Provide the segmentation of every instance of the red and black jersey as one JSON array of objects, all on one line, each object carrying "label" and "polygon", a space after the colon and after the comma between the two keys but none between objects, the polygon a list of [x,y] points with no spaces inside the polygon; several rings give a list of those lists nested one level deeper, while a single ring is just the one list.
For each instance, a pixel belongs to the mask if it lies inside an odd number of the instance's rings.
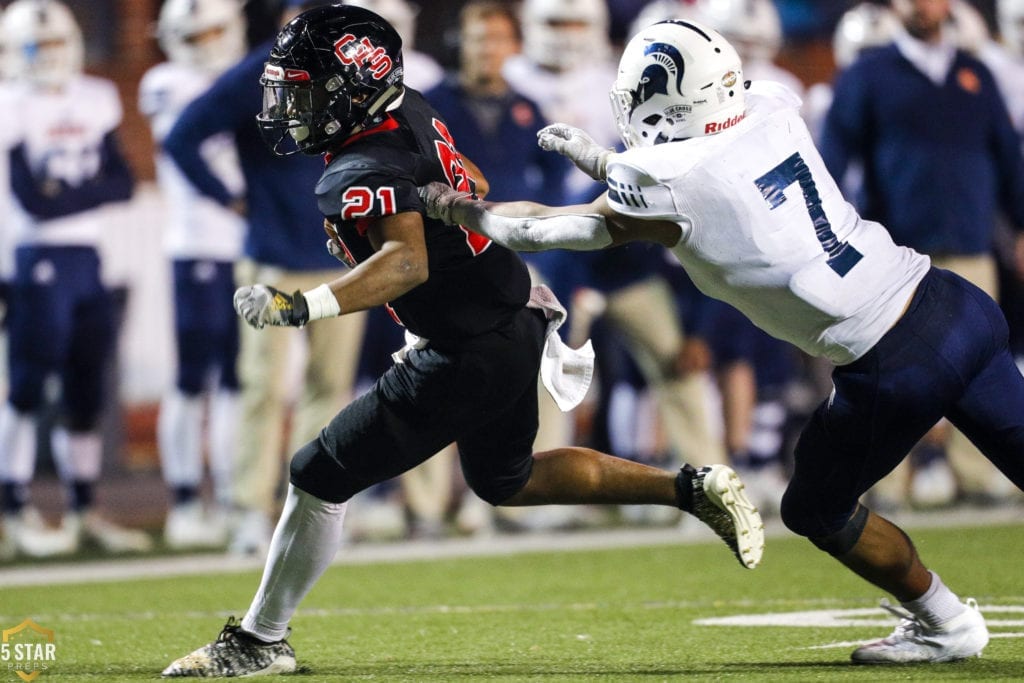
[{"label": "red and black jersey", "polygon": [[[315,189],[321,212],[334,223],[353,266],[375,253],[366,233],[370,219],[410,211],[424,212],[416,187],[435,181],[444,182],[457,189],[472,193],[474,187],[445,123],[417,91],[406,89],[403,102],[382,124],[353,136],[333,155]],[[390,307],[401,323],[418,336],[437,341],[456,341],[490,331],[506,323],[529,299],[530,279],[524,263],[516,253],[460,226],[449,226],[423,215],[429,266],[428,280],[390,303]]]}]

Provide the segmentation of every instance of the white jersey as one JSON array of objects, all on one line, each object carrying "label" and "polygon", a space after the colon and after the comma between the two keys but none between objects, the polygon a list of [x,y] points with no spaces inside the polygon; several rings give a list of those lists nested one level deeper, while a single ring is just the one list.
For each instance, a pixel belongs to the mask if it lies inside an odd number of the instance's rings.
[{"label": "white jersey", "polygon": [[883,226],[860,218],[829,175],[797,110],[799,100],[781,85],[761,81],[747,93],[747,118],[719,134],[632,150],[613,157],[608,166],[609,203],[622,214],[676,221],[683,229],[682,239],[672,250],[700,290],[737,308],[768,333],[838,365],[850,363],[870,350],[899,317],[930,265],[928,257],[895,244]]},{"label": "white jersey", "polygon": [[[115,84],[105,79],[80,74],[59,91],[37,89],[17,85],[18,104],[15,110],[22,123],[18,142],[25,144],[26,159],[38,182],[61,182],[73,187],[81,187],[94,177],[100,166],[104,138],[118,128],[122,120],[122,107]],[[101,246],[103,232],[109,221],[103,207],[81,211],[58,218],[37,219],[29,215],[15,200],[12,215],[12,233],[16,244],[41,244],[65,246]]]},{"label": "white jersey", "polygon": [[[156,160],[157,180],[166,205],[166,219],[164,241],[166,251],[172,258],[234,261],[240,256],[245,229],[245,220],[235,212],[197,191],[174,162],[163,153],[158,153]],[[149,119],[155,142],[159,146],[166,137],[182,110],[209,87],[214,77],[174,62],[166,62],[152,67],[142,78],[139,93],[139,109]],[[210,168],[235,197],[244,193],[244,184],[234,140],[230,133],[221,133],[205,139],[199,151]]]}]

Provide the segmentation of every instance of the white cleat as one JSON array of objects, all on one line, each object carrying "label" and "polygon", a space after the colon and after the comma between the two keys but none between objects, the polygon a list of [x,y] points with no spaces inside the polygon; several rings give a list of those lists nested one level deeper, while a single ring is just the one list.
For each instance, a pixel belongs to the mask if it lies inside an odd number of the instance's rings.
[{"label": "white cleat", "polygon": [[62,530],[75,536],[80,539],[94,542],[107,552],[116,553],[146,552],[152,550],[154,544],[150,536],[142,531],[123,527],[107,519],[94,510],[81,513],[68,513],[65,517],[62,524]]},{"label": "white cleat", "polygon": [[711,528],[730,548],[743,566],[750,569],[755,568],[761,560],[764,549],[764,525],[758,510],[747,497],[744,491],[744,485],[734,470],[724,465],[714,465],[696,470],[692,477],[693,503],[692,514]]},{"label": "white cleat", "polygon": [[164,529],[164,538],[168,547],[175,549],[198,548],[220,548],[227,544],[227,528],[220,519],[207,514],[199,500],[184,504],[173,506],[168,513]]},{"label": "white cleat", "polygon": [[851,659],[855,664],[893,664],[950,662],[980,656],[990,637],[984,619],[974,598],[968,598],[963,613],[938,627],[932,629],[904,609],[891,606],[887,600],[882,601],[881,606],[901,619],[895,629],[887,638],[861,646],[852,652]]},{"label": "white cleat", "polygon": [[78,551],[78,535],[61,528],[53,528],[47,525],[36,508],[26,507],[19,514],[8,517],[5,524],[8,549],[14,553],[34,558],[47,558],[69,555]]}]

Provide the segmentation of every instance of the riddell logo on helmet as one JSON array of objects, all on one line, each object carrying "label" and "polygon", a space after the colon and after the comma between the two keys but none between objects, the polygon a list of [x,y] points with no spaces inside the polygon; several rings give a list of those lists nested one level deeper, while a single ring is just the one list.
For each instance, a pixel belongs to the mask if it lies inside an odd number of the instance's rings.
[{"label": "riddell logo on helmet", "polygon": [[705,125],[705,134],[710,134],[720,132],[729,128],[735,125],[745,118],[745,113],[741,113],[726,120],[721,122],[710,122]]},{"label": "riddell logo on helmet", "polygon": [[345,65],[355,65],[361,68],[368,63],[372,76],[376,80],[380,80],[392,70],[393,63],[383,47],[375,46],[366,36],[358,40],[355,35],[349,33],[338,39],[334,44],[334,53],[341,63]]}]

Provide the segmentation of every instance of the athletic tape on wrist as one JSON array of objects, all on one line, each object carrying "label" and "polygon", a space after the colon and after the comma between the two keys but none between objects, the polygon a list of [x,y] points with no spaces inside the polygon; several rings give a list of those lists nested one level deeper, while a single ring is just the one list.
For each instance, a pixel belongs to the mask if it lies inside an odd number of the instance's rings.
[{"label": "athletic tape on wrist", "polygon": [[303,293],[309,312],[309,320],[314,320],[337,316],[341,314],[341,310],[336,298],[329,286],[326,284],[322,284],[317,287],[307,292]]}]

